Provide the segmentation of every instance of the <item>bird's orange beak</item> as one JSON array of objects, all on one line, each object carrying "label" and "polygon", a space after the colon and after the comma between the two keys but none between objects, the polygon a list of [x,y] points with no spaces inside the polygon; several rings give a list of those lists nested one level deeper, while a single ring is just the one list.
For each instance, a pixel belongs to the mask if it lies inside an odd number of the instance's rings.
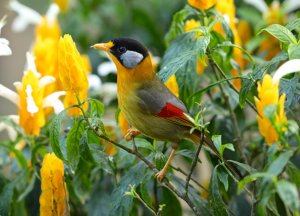
[{"label": "bird's orange beak", "polygon": [[91,47],[107,52],[111,49],[109,48],[112,48],[114,45],[112,41],[110,41],[106,43],[99,43],[95,44],[92,46]]}]

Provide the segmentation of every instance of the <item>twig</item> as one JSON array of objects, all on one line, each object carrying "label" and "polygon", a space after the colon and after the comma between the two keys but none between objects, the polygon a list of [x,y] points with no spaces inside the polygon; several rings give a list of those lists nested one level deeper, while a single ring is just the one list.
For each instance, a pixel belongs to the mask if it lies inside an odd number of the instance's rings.
[{"label": "twig", "polygon": [[[103,134],[101,134],[90,124],[89,119],[85,117],[85,114],[84,117],[85,120],[88,124],[89,129],[91,129],[98,137],[103,139],[115,145],[131,154],[135,155],[137,157],[145,163],[150,169],[156,173],[158,172],[158,170],[154,164],[148,160],[139,152],[135,149],[136,150],[127,147],[116,142]],[[195,215],[199,216],[201,215],[199,211],[195,205],[189,197],[179,191],[165,179],[164,179],[162,183],[165,186],[175,193],[176,195],[182,199],[188,204],[195,214]],[[81,110],[84,112],[84,111],[82,108]]]},{"label": "twig", "polygon": [[[214,60],[210,57],[209,58],[210,64],[216,67],[223,77],[224,78],[225,78],[227,82],[231,89],[232,89],[237,93],[239,94],[240,93],[235,87],[228,79],[228,78],[224,72]],[[246,102],[257,114],[258,112],[255,106],[247,99],[246,98]]]},{"label": "twig", "polygon": [[[87,117],[83,108],[83,103],[81,102],[79,97],[77,97],[78,105],[78,107],[81,111],[83,115],[85,121],[87,122],[89,129],[91,129],[98,137],[103,139],[115,145],[131,154],[135,155],[137,157],[145,163],[150,169],[156,173],[159,172],[155,165],[144,157],[136,148],[131,149],[116,142],[103,134],[102,134],[91,125],[89,120]],[[195,214],[195,215],[200,216],[201,216],[201,214],[196,206],[193,202],[186,194],[182,193],[178,190],[171,184],[170,184],[166,178],[165,178],[162,183],[165,186],[172,191],[179,197],[185,201],[190,207]]]},{"label": "twig", "polygon": [[188,195],[189,183],[191,179],[192,175],[193,172],[197,164],[198,159],[203,143],[203,138],[204,133],[202,131],[201,135],[200,144],[197,150],[195,157],[193,159],[191,168],[189,173],[186,178],[185,191],[187,197]]},{"label": "twig", "polygon": [[[171,164],[170,166],[171,168],[181,173],[186,176],[189,174],[185,172],[181,169],[182,168],[172,166]],[[191,180],[198,186],[202,189],[206,191],[207,192],[209,192],[205,187],[198,182],[192,177],[191,176]]]}]

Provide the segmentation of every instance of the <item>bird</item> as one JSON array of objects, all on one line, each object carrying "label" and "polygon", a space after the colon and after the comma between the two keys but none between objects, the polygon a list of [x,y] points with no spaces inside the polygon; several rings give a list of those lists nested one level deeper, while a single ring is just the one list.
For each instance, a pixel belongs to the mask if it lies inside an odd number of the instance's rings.
[{"label": "bird", "polygon": [[169,90],[156,74],[148,49],[138,41],[132,38],[120,37],[111,40],[105,43],[96,43],[92,47],[106,52],[116,66],[117,70],[117,95],[119,108],[131,126],[126,135],[126,140],[130,140],[140,133],[157,140],[167,141],[171,143],[172,149],[167,161],[162,169],[155,176],[158,181],[162,181],[165,177],[168,168],[175,155],[180,141],[184,138],[190,139],[195,143],[200,144],[202,139],[206,145],[211,149],[213,153],[220,157],[218,151],[207,134],[203,134],[200,130],[193,130],[191,133],[191,129],[195,127],[195,123],[188,111],[184,103]]}]

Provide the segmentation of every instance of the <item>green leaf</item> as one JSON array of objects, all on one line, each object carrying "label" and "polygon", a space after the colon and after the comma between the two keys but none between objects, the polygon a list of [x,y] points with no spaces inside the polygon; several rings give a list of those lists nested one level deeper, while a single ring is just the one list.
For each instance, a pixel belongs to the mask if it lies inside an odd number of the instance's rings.
[{"label": "green leaf", "polygon": [[32,175],[31,179],[26,182],[28,183],[28,181],[30,181],[26,188],[18,197],[17,202],[19,202],[25,198],[33,189],[35,184],[36,176],[34,175]]},{"label": "green leaf", "polygon": [[218,177],[220,181],[224,186],[225,190],[228,191],[228,185],[229,187],[228,180],[228,175],[227,171],[225,171],[223,167],[218,167],[217,171]]},{"label": "green leaf", "polygon": [[292,157],[293,153],[292,149],[279,155],[279,157],[277,158],[272,162],[267,170],[267,172],[275,176],[279,175],[283,170],[286,165],[291,157]]},{"label": "green leaf", "polygon": [[164,187],[160,187],[158,193],[159,199],[159,203],[161,204],[165,204],[161,213],[162,216],[171,216],[169,215],[176,216],[181,216],[182,214],[182,210],[181,205],[178,199],[174,194],[174,193],[169,190],[168,188]]},{"label": "green leaf", "polygon": [[299,198],[297,187],[293,184],[285,180],[279,180],[276,185],[276,189],[281,199],[284,203],[286,206],[290,208],[292,212],[296,213],[296,212],[300,213],[299,211],[300,207]]},{"label": "green leaf", "polygon": [[154,157],[154,161],[157,168],[159,170],[163,169],[164,166],[167,161],[168,158],[164,154],[160,152],[156,152]]},{"label": "green leaf", "polygon": [[27,168],[26,170],[24,170],[13,180],[5,185],[0,191],[0,215],[7,216],[11,215],[11,207],[13,199],[14,191],[15,187],[19,184],[21,180],[28,172]]},{"label": "green leaf", "polygon": [[139,189],[140,195],[143,200],[149,207],[153,209],[152,199],[151,195],[148,190],[148,186],[150,185],[149,182],[146,181],[146,182],[141,183],[138,189]]},{"label": "green leaf", "polygon": [[300,188],[300,172],[299,168],[296,167],[293,163],[289,162],[288,163],[286,167],[286,171],[291,181],[296,184],[297,188]]},{"label": "green leaf", "polygon": [[291,31],[292,31],[300,27],[300,18],[296,18],[298,19],[295,19],[291,21],[290,20],[286,26],[286,28],[290,30]]},{"label": "green leaf", "polygon": [[104,108],[104,104],[100,101],[96,99],[90,98],[89,98],[86,100],[89,104],[89,108],[87,113],[89,117],[94,118],[92,117],[96,117],[101,118],[103,116],[105,107]]},{"label": "green leaf", "polygon": [[289,79],[283,78],[281,78],[280,83],[280,94],[285,93],[286,95],[285,107],[290,107],[294,106],[298,104],[300,100],[300,76],[299,74],[295,74],[293,78]]},{"label": "green leaf", "polygon": [[250,175],[246,176],[246,177],[239,181],[238,186],[238,193],[240,193],[243,189],[245,185],[246,184],[250,182],[258,180],[256,179],[259,178],[265,177],[269,178],[272,178],[273,176],[273,175],[269,173],[259,172],[258,173],[254,173]]},{"label": "green leaf", "polygon": [[12,145],[10,144],[12,143],[6,142],[0,142],[0,146],[1,146],[8,150],[8,152],[10,152],[14,154],[15,155],[19,165],[22,169],[24,169],[28,168],[28,164],[26,159],[24,155],[21,151],[17,149]]},{"label": "green leaf", "polygon": [[214,144],[222,157],[225,149],[229,149],[229,150],[233,151],[235,150],[233,144],[229,143],[228,144],[224,144],[222,145],[221,135],[213,135],[212,138],[212,140]]},{"label": "green leaf", "polygon": [[13,182],[6,184],[2,190],[0,196],[0,215],[2,215],[6,216],[11,215],[11,205],[14,192],[14,188],[15,188],[17,182],[13,181]]},{"label": "green leaf", "polygon": [[75,192],[81,203],[85,203],[86,201],[90,196],[91,191],[92,187],[90,178],[90,174],[92,170],[92,165],[88,163],[82,159],[80,159],[80,160],[77,167],[73,181],[73,184]]},{"label": "green leaf", "polygon": [[222,25],[222,27],[226,36],[226,39],[233,43],[234,43],[234,36],[232,31],[230,27],[224,18],[222,17],[221,21]]},{"label": "green leaf", "polygon": [[245,104],[247,97],[251,96],[253,100],[253,96],[252,91],[255,85],[255,82],[261,79],[266,72],[273,71],[281,61],[288,59],[288,57],[287,53],[283,52],[279,54],[271,60],[266,62],[262,64],[255,64],[252,72],[247,75],[248,79],[242,79],[242,86],[240,91],[239,100],[240,106],[243,108]]},{"label": "green leaf", "polygon": [[174,14],[170,29],[169,30],[165,37],[165,38],[168,44],[169,43],[175,39],[175,38],[184,33],[184,23],[186,19],[190,16],[194,14],[197,14],[197,11],[188,5],[186,5],[183,9],[179,11]]},{"label": "green leaf", "polygon": [[214,168],[211,178],[211,181],[209,189],[209,195],[208,199],[209,205],[213,213],[213,215],[218,216],[223,216],[228,215],[226,208],[221,196],[219,188],[218,181],[217,172],[218,166]]},{"label": "green leaf", "polygon": [[233,144],[229,143],[221,145],[220,150],[220,154],[223,155],[224,150],[227,149],[232,150],[230,151],[235,151],[234,146]]},{"label": "green leaf", "polygon": [[295,59],[300,59],[300,44],[290,44],[288,47],[288,52],[289,58],[290,60]]},{"label": "green leaf", "polygon": [[135,142],[137,148],[142,148],[147,149],[151,151],[155,151],[154,147],[153,146],[150,142],[145,139],[140,138],[136,138],[135,139],[134,138]]},{"label": "green leaf", "polygon": [[222,143],[221,139],[221,135],[213,135],[212,138],[212,140],[215,146],[218,150],[220,152],[221,147]]},{"label": "green leaf", "polygon": [[194,159],[196,155],[195,151],[194,151],[187,149],[180,149],[182,150],[178,150],[176,153],[176,155],[180,155],[191,160],[192,160]]},{"label": "green leaf", "polygon": [[217,45],[217,47],[234,47],[239,49],[246,55],[248,59],[251,63],[252,64],[254,64],[254,61],[251,55],[247,50],[240,46],[232,43],[229,41],[225,41]]},{"label": "green leaf", "polygon": [[208,35],[204,36],[201,36],[197,38],[196,44],[196,48],[199,52],[198,56],[199,56],[200,59],[204,65],[206,64],[205,61],[205,55],[208,45],[210,42],[210,36]]},{"label": "green leaf", "polygon": [[[199,192],[192,186],[190,186],[189,189],[189,197],[195,205],[196,206],[198,211],[202,213],[200,214],[203,216],[208,216],[212,215],[208,204],[207,200],[200,196],[199,197]],[[171,173],[170,172],[169,177],[171,181],[181,193],[185,194],[185,180],[182,179]]]},{"label": "green leaf", "polygon": [[191,95],[190,94],[189,98],[196,97],[207,91],[213,87],[217,85],[219,85],[230,80],[232,80],[240,78],[246,78],[243,76],[235,76],[233,77],[229,77],[225,79],[222,79],[211,84],[206,86],[205,88],[202,88]]},{"label": "green leaf", "polygon": [[129,170],[126,173],[120,180],[120,184],[114,190],[111,195],[111,197],[109,201],[108,199],[108,203],[110,203],[109,208],[109,215],[114,216],[116,215],[121,216],[127,216],[131,210],[132,208],[133,200],[132,196],[125,196],[125,191],[126,193],[129,189],[129,185],[134,185],[137,187],[142,183],[143,183],[150,180],[153,174],[153,172],[146,167],[144,163],[140,161],[139,163],[135,165]]},{"label": "green leaf", "polygon": [[56,116],[54,118],[51,123],[49,131],[50,131],[49,137],[51,146],[53,151],[57,157],[58,157],[64,161],[66,161],[61,150],[61,140],[60,142],[61,136],[61,124],[66,114],[66,110],[64,110],[61,112]]},{"label": "green leaf", "polygon": [[237,165],[246,171],[251,174],[257,171],[256,170],[256,169],[253,168],[247,164],[241,163],[237,161],[232,160],[228,160],[228,162],[233,163]]},{"label": "green leaf", "polygon": [[104,153],[102,148],[101,148],[99,144],[95,145],[91,144],[93,145],[89,145],[89,148],[98,167],[105,171],[106,173],[111,174],[113,173],[112,169],[109,162],[109,156],[105,153]]},{"label": "green leaf", "polygon": [[[89,139],[89,135],[87,135],[91,133],[94,134],[92,131],[88,130],[84,131],[80,140],[80,155],[84,160],[93,164],[97,164],[96,163],[94,159],[92,154],[88,145],[88,143],[93,144],[93,142],[93,141]],[[97,140],[94,144],[97,144],[99,140],[97,136]]]},{"label": "green leaf", "polygon": [[80,156],[80,140],[82,136],[85,129],[84,124],[84,122],[82,118],[76,118],[75,117],[73,126],[70,130],[67,136],[66,140],[67,160],[72,170],[76,170],[76,168],[78,164]]},{"label": "green leaf", "polygon": [[289,45],[287,44],[294,43],[292,44],[297,44],[297,41],[295,37],[290,30],[283,26],[278,24],[273,24],[261,30],[258,34],[259,34],[263,31],[266,31],[273,36],[283,43]]},{"label": "green leaf", "polygon": [[167,50],[162,60],[161,68],[159,72],[158,73],[159,78],[164,82],[167,81],[170,76],[175,73],[182,68],[190,61],[196,58],[200,51],[198,48],[201,45],[204,50],[205,46],[205,43],[203,44],[198,41],[198,45],[197,47],[197,42],[195,39],[193,32],[189,32],[182,35],[175,39]]}]

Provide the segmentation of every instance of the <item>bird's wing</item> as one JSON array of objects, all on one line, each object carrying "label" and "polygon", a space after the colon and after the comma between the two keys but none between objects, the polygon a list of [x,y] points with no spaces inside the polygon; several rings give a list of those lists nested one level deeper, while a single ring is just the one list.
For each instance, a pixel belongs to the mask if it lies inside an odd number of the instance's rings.
[{"label": "bird's wing", "polygon": [[158,117],[163,118],[182,126],[194,127],[193,119],[189,115],[186,107],[183,102],[174,95],[161,81],[157,79],[158,80],[151,81],[156,83],[149,83],[143,86],[138,89],[139,104],[142,110],[148,114],[154,115]]}]

